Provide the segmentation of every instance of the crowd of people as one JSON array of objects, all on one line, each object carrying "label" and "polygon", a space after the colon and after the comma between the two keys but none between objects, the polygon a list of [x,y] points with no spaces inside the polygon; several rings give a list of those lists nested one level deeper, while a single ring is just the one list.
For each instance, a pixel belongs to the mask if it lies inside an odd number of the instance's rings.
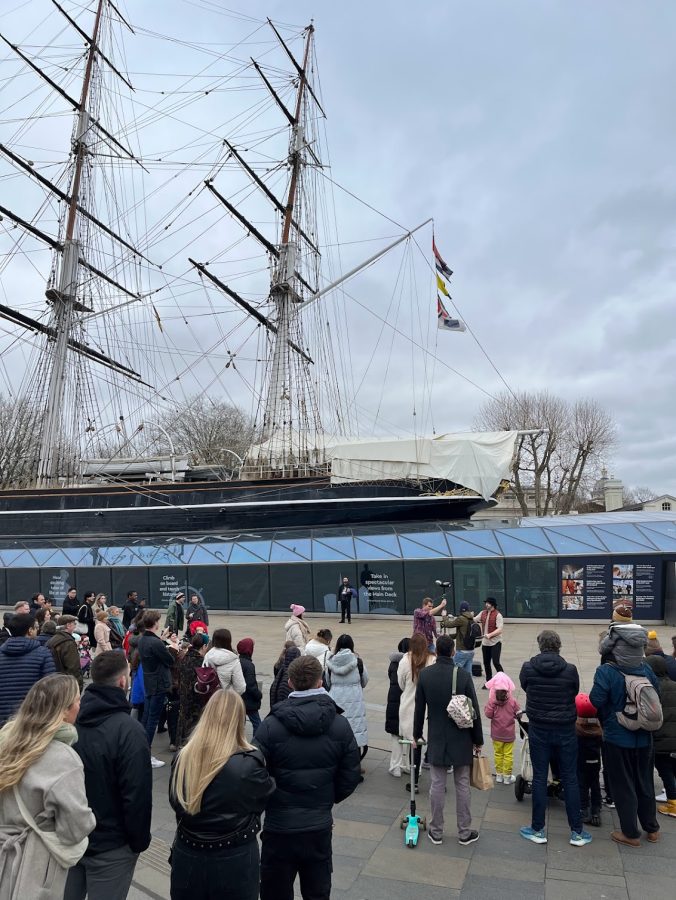
[{"label": "crowd of people", "polygon": [[[228,896],[244,900],[292,900],[296,877],[305,898],[330,898],[332,862],[332,809],[362,783],[369,742],[364,692],[369,674],[350,634],[335,636],[325,627],[313,634],[301,605],[292,604],[270,690],[270,713],[261,721],[262,687],[256,674],[254,637],[243,637],[234,645],[230,629],[209,629],[209,613],[199,596],[175,595],[163,618],[130,591],[122,611],[91,591],[79,604],[76,591],[69,591],[59,616],[42,594],[16,604],[0,631],[0,898],[35,896],[48,900],[124,900],[139,856],[151,844],[152,770],[166,765],[150,752],[157,732],[167,730],[174,755],[168,795],[178,823],[171,851],[171,898],[211,898],[215,885],[230,884]],[[522,710],[514,697],[515,685],[500,663],[504,623],[496,601],[489,597],[479,614],[462,602],[456,617],[445,616],[440,637],[435,616],[446,608],[427,599],[414,614],[412,631],[390,656],[385,728],[392,740],[388,772],[395,777],[410,773],[406,791],[419,792],[422,769],[429,769],[430,816],[427,835],[434,845],[443,843],[448,776],[452,773],[456,800],[457,842],[464,847],[480,839],[471,814],[472,772],[484,746],[482,715],[473,679],[480,676],[487,694],[483,712],[491,731],[496,783],[513,784],[516,725],[527,731],[532,769],[532,817],[520,834],[537,845],[546,843],[547,796],[552,793],[564,800],[572,846],[586,846],[593,838],[584,826],[601,827],[603,805],[616,808],[620,826],[609,837],[630,848],[659,840],[658,814],[676,817],[676,654],[666,655],[656,636],[633,621],[631,607],[619,604],[599,641],[600,661],[589,696],[581,693],[577,668],[562,657],[560,635],[546,628],[538,637],[539,654],[523,663],[518,680],[527,700]],[[654,766],[664,785],[664,806],[654,797]],[[483,669],[473,661],[480,645]]]}]

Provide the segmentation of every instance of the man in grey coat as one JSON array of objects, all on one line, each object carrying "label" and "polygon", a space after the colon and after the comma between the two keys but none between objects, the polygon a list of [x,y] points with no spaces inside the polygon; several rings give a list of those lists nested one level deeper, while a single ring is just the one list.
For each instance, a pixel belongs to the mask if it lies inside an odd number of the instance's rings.
[{"label": "man in grey coat", "polygon": [[479,832],[471,829],[470,788],[470,775],[474,752],[478,753],[483,745],[483,734],[480,713],[471,676],[463,669],[457,668],[456,695],[464,695],[470,699],[474,712],[474,721],[471,728],[460,729],[447,713],[447,706],[453,694],[452,685],[455,666],[452,658],[455,650],[455,641],[445,634],[436,641],[437,662],[420,672],[416,690],[413,735],[416,740],[422,738],[426,710],[428,715],[428,744],[427,749],[431,778],[430,794],[431,816],[427,833],[432,843],[441,844],[443,839],[444,811],[446,792],[447,771],[452,765],[456,795],[456,809],[459,844],[466,846],[478,840]]}]

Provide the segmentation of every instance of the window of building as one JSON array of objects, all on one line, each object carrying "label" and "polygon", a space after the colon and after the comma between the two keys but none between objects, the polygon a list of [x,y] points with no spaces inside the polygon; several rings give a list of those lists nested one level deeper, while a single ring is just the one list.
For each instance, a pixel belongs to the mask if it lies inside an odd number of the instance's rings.
[{"label": "window of building", "polygon": [[671,502],[666,501],[661,504],[661,507],[662,511],[670,511],[672,510],[672,506]]}]

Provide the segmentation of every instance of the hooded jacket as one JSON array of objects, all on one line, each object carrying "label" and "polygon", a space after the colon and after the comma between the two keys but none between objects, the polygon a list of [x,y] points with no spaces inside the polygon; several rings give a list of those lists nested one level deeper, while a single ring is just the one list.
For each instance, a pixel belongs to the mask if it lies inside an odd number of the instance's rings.
[{"label": "hooded jacket", "polygon": [[577,718],[575,699],[579,691],[579,675],[576,667],[554,652],[544,652],[533,657],[522,665],[520,675],[520,685],[526,693],[526,711],[530,724],[540,728],[552,729],[573,727]]},{"label": "hooded jacket", "polygon": [[646,630],[641,626],[635,623],[614,623],[609,626],[607,634],[600,640],[599,649],[603,662],[610,661],[623,668],[636,668],[642,665],[648,638]]},{"label": "hooded jacket", "polygon": [[642,675],[649,678],[654,687],[658,688],[657,678],[651,668],[644,661],[635,667],[619,667],[612,663],[602,664],[596,669],[593,686],[589,696],[590,701],[597,709],[599,719],[602,725],[604,742],[626,748],[649,747],[652,741],[652,733],[642,730],[631,731],[619,723],[616,713],[624,709],[626,702],[626,684],[622,673]]},{"label": "hooded jacket", "polygon": [[303,652],[303,655],[315,657],[321,663],[323,671],[325,668],[326,662],[331,653],[329,646],[325,643],[313,637],[306,645]]},{"label": "hooded jacket", "polygon": [[[474,613],[468,610],[461,613],[456,617],[447,619],[446,626],[451,628],[456,627],[456,649],[463,652],[467,650],[465,646],[465,638],[469,628],[474,622]],[[475,650],[473,646],[470,650]]]},{"label": "hooded jacket", "polygon": [[303,652],[310,637],[310,629],[303,619],[293,615],[285,622],[286,641],[292,641]]},{"label": "hooded jacket", "polygon": [[493,693],[484,709],[486,717],[491,720],[491,740],[511,743],[515,742],[516,731],[515,724],[517,715],[520,711],[519,705],[510,695],[504,700],[498,700]]},{"label": "hooded jacket", "polygon": [[246,687],[242,697],[245,707],[247,713],[254,712],[260,710],[262,699],[262,693],[258,685],[255,666],[252,660],[251,654],[240,652],[239,659]]},{"label": "hooded jacket", "polygon": [[165,644],[156,633],[146,631],[138,640],[138,651],[139,661],[143,668],[143,681],[145,696],[149,697],[164,693],[169,693],[172,688],[172,670],[175,661],[174,657]]},{"label": "hooded jacket", "polygon": [[149,846],[151,837],[152,789],[152,772],[150,762],[150,751],[145,733],[140,723],[130,718],[130,707],[122,690],[118,687],[90,684],[83,694],[76,724],[78,739],[74,747],[83,763],[87,798],[96,818],[96,827],[90,836],[87,857],[128,845],[134,853],[143,852]]},{"label": "hooded jacket", "polygon": [[270,774],[275,778],[277,787],[268,804],[264,825],[264,832],[303,832],[330,829],[332,825],[332,807],[352,794],[360,781],[360,757],[352,730],[330,697],[322,691],[317,693],[304,692],[275,707],[258,728],[253,742],[263,751]]},{"label": "hooded jacket", "polygon": [[195,605],[190,602],[185,610],[186,630],[187,630],[193,621],[200,621],[207,625],[209,624],[208,610],[201,599],[197,605]]},{"label": "hooded jacket", "polygon": [[177,633],[183,630],[184,622],[184,607],[174,599],[168,605],[165,623],[165,628],[169,628],[173,633]]},{"label": "hooded jacket", "polygon": [[291,662],[301,655],[300,650],[295,646],[286,648],[283,661],[276,672],[275,677],[270,687],[270,704],[271,708],[287,699],[291,690],[288,684],[288,668]]},{"label": "hooded jacket", "polygon": [[337,705],[342,709],[353,730],[358,746],[362,747],[368,745],[368,738],[365,703],[363,696],[363,688],[368,684],[368,671],[356,654],[348,649],[343,649],[334,654],[326,663],[326,679],[329,686],[329,693]]},{"label": "hooded jacket", "polygon": [[47,646],[53,655],[56,671],[71,675],[77,679],[81,690],[83,686],[83,678],[78,649],[76,641],[71,634],[64,630],[60,630],[48,641]]},{"label": "hooded jacket", "polygon": [[40,645],[37,640],[23,636],[9,638],[0,648],[0,728],[17,711],[31,687],[43,677],[56,672],[53,656],[49,649]]},{"label": "hooded jacket", "polygon": [[226,689],[231,688],[241,695],[246,691],[246,685],[239,657],[233,651],[222,648],[212,647],[206,654],[203,661],[203,667],[210,667],[216,671],[222,688]]},{"label": "hooded jacket", "polygon": [[663,716],[663,726],[653,734],[655,753],[676,753],[676,683],[669,678],[666,660],[658,655],[651,655],[646,662],[657,677]]}]

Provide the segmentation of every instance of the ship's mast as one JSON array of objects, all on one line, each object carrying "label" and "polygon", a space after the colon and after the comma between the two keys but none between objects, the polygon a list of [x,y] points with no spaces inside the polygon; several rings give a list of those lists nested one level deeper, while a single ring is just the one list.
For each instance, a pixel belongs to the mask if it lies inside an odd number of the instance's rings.
[{"label": "ship's mast", "polygon": [[76,237],[82,176],[87,154],[87,135],[90,125],[88,107],[93,68],[95,61],[100,24],[105,0],[99,0],[91,40],[89,45],[73,147],[75,162],[58,278],[58,288],[47,292],[48,300],[53,304],[55,338],[48,387],[46,412],[42,432],[38,470],[38,487],[49,487],[55,480],[59,443],[62,439],[61,426],[66,390],[66,367],[73,322],[73,314],[77,307],[78,277],[80,253],[80,244]]},{"label": "ship's mast", "polygon": [[306,74],[311,52],[314,28],[311,24],[307,30],[303,62],[299,78],[289,152],[289,161],[291,172],[287,202],[285,207],[278,261],[271,288],[271,296],[276,310],[275,321],[277,329],[274,340],[270,379],[263,421],[263,439],[271,442],[271,457],[278,455],[287,464],[292,463],[294,454],[293,439],[294,422],[290,420],[293,407],[290,395],[291,354],[289,329],[293,304],[301,300],[295,288],[297,243],[291,239],[291,230],[294,220],[294,209],[303,160],[305,141],[303,121],[303,104],[307,83]]}]

